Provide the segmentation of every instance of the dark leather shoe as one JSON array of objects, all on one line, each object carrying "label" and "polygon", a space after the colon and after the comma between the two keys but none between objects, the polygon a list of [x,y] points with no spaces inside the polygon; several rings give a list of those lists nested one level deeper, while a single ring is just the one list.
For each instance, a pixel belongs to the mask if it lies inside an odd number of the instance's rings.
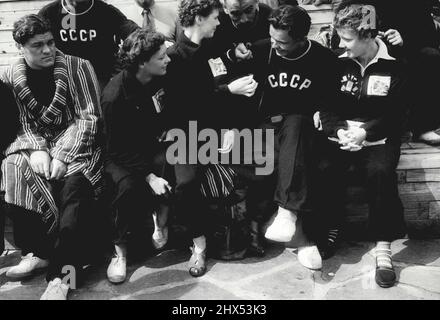
[{"label": "dark leather shoe", "polygon": [[206,272],[206,250],[201,253],[196,253],[194,249],[194,247],[191,247],[192,254],[188,264],[189,272],[193,277],[198,277],[203,276]]},{"label": "dark leather shoe", "polygon": [[384,288],[388,288],[393,287],[396,281],[396,276],[394,268],[385,267],[381,267],[377,266],[376,269],[375,279],[377,284],[381,287]]}]

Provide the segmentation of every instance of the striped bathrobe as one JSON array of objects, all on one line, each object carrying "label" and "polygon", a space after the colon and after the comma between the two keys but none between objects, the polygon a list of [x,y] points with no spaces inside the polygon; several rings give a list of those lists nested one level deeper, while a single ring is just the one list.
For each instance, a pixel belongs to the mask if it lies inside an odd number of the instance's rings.
[{"label": "striped bathrobe", "polygon": [[55,93],[52,103],[47,106],[40,104],[33,95],[27,84],[26,69],[26,64],[23,58],[9,67],[2,76],[2,80],[12,88],[17,103],[19,108],[21,128],[16,139],[7,149],[5,153],[6,157],[2,163],[3,178],[1,184],[1,190],[5,192],[5,202],[10,203],[41,214],[42,220],[49,224],[49,231],[54,230],[58,223],[59,217],[58,209],[51,190],[51,183],[34,173],[29,164],[30,150],[43,150],[48,152],[51,157],[62,161],[67,164],[67,176],[81,171],[94,187],[96,192],[100,190],[102,169],[101,156],[101,149],[98,145],[99,123],[102,114],[99,99],[99,85],[92,66],[89,62],[80,58],[63,54],[57,50],[54,69],[54,77],[56,86]]}]

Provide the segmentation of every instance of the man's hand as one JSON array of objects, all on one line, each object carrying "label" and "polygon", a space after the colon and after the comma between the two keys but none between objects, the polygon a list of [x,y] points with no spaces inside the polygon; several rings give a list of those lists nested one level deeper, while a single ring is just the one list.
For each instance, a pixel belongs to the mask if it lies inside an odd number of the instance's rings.
[{"label": "man's hand", "polygon": [[59,180],[63,178],[67,172],[67,166],[64,162],[57,159],[53,159],[51,163],[50,168],[51,173],[50,180]]},{"label": "man's hand", "polygon": [[150,173],[146,178],[147,183],[148,183],[156,196],[164,195],[169,192],[171,192],[172,189],[168,182],[164,179],[160,177],[158,177],[152,173]]},{"label": "man's hand", "polygon": [[347,135],[351,142],[357,145],[360,145],[365,141],[366,137],[366,133],[365,129],[358,127],[353,127],[348,130]]},{"label": "man's hand", "polygon": [[364,129],[354,127],[356,128],[351,128],[348,130],[340,129],[337,131],[337,135],[339,139],[339,144],[341,145],[340,149],[347,151],[353,152],[358,151],[362,149],[362,143],[365,139],[366,135],[366,131]]},{"label": "man's hand", "polygon": [[235,134],[233,130],[227,130],[224,135],[222,148],[217,150],[221,153],[229,153],[232,149],[234,145],[235,138]]},{"label": "man's hand", "polygon": [[247,48],[244,43],[239,43],[235,48],[235,54],[237,61],[249,60],[252,59],[252,51]]},{"label": "man's hand", "polygon": [[33,151],[30,156],[30,165],[32,169],[35,173],[48,180],[50,179],[50,170],[51,158],[49,154],[45,151],[37,150],[38,151]]},{"label": "man's hand", "polygon": [[403,46],[403,39],[401,35],[398,30],[392,29],[390,29],[385,32],[379,32],[379,37],[382,38],[394,46]]},{"label": "man's hand", "polygon": [[258,86],[258,83],[253,79],[253,75],[249,75],[235,80],[228,84],[229,91],[233,94],[239,95],[243,95],[249,97],[253,96]]},{"label": "man's hand", "polygon": [[314,123],[315,128],[319,131],[322,131],[323,130],[322,123],[320,119],[320,113],[319,111],[315,113],[313,117]]}]

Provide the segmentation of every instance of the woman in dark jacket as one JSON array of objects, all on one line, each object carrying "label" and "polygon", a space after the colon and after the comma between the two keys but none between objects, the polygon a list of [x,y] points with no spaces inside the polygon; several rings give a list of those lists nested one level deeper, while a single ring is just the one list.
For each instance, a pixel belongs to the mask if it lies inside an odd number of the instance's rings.
[{"label": "woman in dark jacket", "polygon": [[[161,116],[163,91],[161,79],[166,72],[166,68],[170,60],[166,54],[165,39],[161,34],[148,32],[144,30],[137,30],[125,40],[121,53],[121,57],[126,66],[124,70],[114,77],[105,88],[102,97],[102,104],[104,111],[106,148],[107,154],[105,164],[105,170],[113,190],[112,209],[114,216],[114,236],[113,241],[115,248],[114,255],[107,270],[107,275],[110,282],[115,283],[124,282],[126,275],[126,265],[127,235],[137,221],[147,213],[147,217],[152,226],[151,213],[159,210],[165,196],[171,187],[168,181],[164,179],[161,164],[155,161],[164,148],[158,141],[162,131]],[[156,223],[153,235],[153,245],[158,249],[166,245],[167,235],[167,228],[162,224]]]},{"label": "woman in dark jacket", "polygon": [[[243,77],[228,84],[220,85],[216,82],[225,72],[226,68],[223,61],[211,51],[211,47],[208,42],[213,36],[219,22],[218,18],[220,5],[217,0],[183,0],[180,5],[179,12],[179,18],[183,31],[178,35],[176,44],[169,48],[168,52],[171,62],[168,68],[165,90],[166,94],[166,107],[165,111],[168,129],[179,128],[188,134],[190,121],[196,121],[198,130],[205,128],[220,129],[227,123],[228,118],[232,117],[231,110],[227,108],[226,97],[231,94],[252,96],[257,86],[256,82],[250,77]],[[192,255],[189,264],[189,271],[192,276],[202,276],[206,271],[206,244],[207,210],[203,203],[203,199],[201,197],[186,202],[190,205],[186,208],[179,208],[185,218],[193,238]],[[206,167],[200,164],[198,160],[191,162],[191,159],[197,159],[198,153],[195,149],[195,153],[189,154],[189,160],[185,155],[183,163],[179,160],[179,172],[176,171],[176,182],[175,193],[183,195],[185,190],[194,190],[193,194],[200,189],[200,179]]]}]

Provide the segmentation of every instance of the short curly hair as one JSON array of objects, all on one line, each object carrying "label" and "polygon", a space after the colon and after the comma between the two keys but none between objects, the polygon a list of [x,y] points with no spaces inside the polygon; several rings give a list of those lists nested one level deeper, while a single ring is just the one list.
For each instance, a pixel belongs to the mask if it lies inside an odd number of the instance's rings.
[{"label": "short curly hair", "polygon": [[189,27],[194,25],[196,16],[208,17],[215,9],[221,9],[221,3],[217,0],[182,0],[179,6],[179,22],[182,27]]},{"label": "short curly hair", "polygon": [[14,39],[16,43],[23,45],[30,39],[39,34],[43,34],[51,31],[51,27],[50,22],[38,15],[34,14],[30,14],[22,17],[14,22],[12,34]]},{"label": "short curly hair", "polygon": [[293,39],[300,39],[305,38],[308,34],[310,30],[311,24],[311,19],[309,15],[306,10],[299,6],[283,5],[273,11],[269,18],[269,21],[273,28],[283,30],[287,30],[289,35]]},{"label": "short curly hair", "polygon": [[138,68],[139,64],[150,60],[153,55],[160,50],[161,46],[165,43],[165,37],[161,33],[153,32],[149,30],[141,29],[137,29],[127,37],[119,49],[118,56],[119,62],[122,67],[131,71],[136,72]]},{"label": "short curly hair", "polygon": [[[349,29],[356,33],[360,39],[374,38],[378,35],[379,21],[376,12],[375,7],[371,5],[362,4],[356,1],[343,1],[335,10],[335,15],[333,23],[335,29]],[[374,25],[369,20],[370,18],[374,19]]]}]

